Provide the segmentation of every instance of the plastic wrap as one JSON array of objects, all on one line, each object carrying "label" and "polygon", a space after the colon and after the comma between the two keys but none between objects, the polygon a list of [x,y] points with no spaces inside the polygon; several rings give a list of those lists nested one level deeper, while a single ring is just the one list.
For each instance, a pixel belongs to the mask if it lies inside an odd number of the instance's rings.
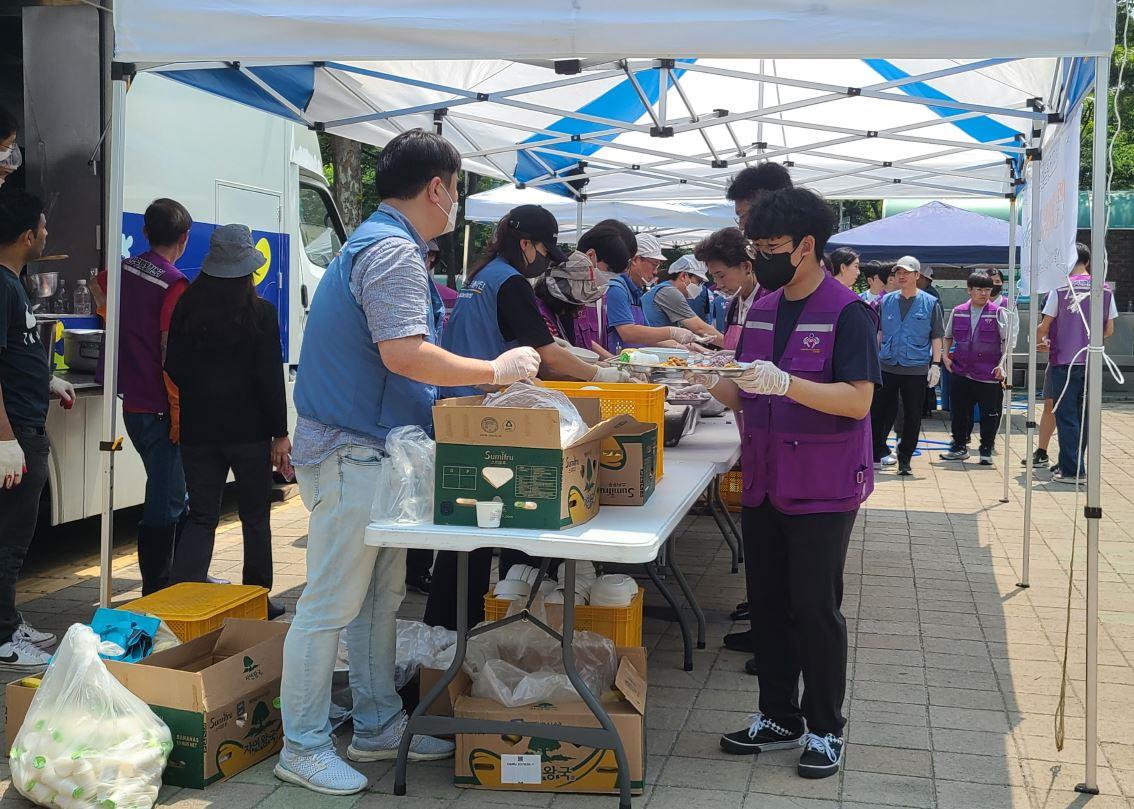
[{"label": "plastic wrap", "polygon": [[560,431],[561,447],[566,447],[586,433],[588,426],[576,408],[562,392],[525,383],[515,383],[503,391],[486,396],[483,405],[489,407],[546,408],[558,410],[560,417]]},{"label": "plastic wrap", "polygon": [[[464,668],[472,680],[471,696],[491,699],[508,707],[518,707],[546,701],[579,699],[578,694],[564,670],[560,643],[529,622],[519,622],[469,640]],[[613,641],[593,632],[575,632],[573,643],[576,667],[590,692],[600,698],[612,687],[617,670],[617,658]]]},{"label": "plastic wrap", "polygon": [[68,630],[31,704],[23,724],[12,745],[10,762],[12,779],[17,791],[38,805],[66,809],[97,807],[104,809],[149,809],[156,801],[172,744],[169,728],[141,700],[126,689],[107,670],[99,656],[100,640],[91,628],[77,623]]},{"label": "plastic wrap", "polygon": [[[422,666],[433,668],[447,668],[449,661],[443,666],[439,664],[439,656],[456,643],[456,633],[443,627],[431,627],[421,622],[398,619],[397,623],[396,646],[395,687],[399,689],[408,683]],[[448,661],[453,657],[449,654]]]},{"label": "plastic wrap", "polygon": [[379,522],[414,524],[432,522],[433,513],[435,442],[418,426],[402,426],[390,431],[385,442],[386,453],[372,512],[372,519]]}]

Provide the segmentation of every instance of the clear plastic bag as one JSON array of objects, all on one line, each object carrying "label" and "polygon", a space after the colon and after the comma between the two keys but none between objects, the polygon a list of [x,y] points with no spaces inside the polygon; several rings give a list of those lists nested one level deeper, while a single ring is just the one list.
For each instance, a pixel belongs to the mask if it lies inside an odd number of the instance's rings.
[{"label": "clear plastic bag", "polygon": [[[474,638],[469,641],[464,668],[472,680],[471,694],[475,697],[488,698],[508,707],[517,707],[548,701],[579,699],[578,693],[564,671],[560,643],[529,622],[519,622]],[[612,687],[617,669],[616,651],[612,641],[596,633],[577,631],[572,639],[576,667],[590,692],[600,698]]]},{"label": "clear plastic bag", "polygon": [[571,401],[560,391],[536,386],[525,382],[519,382],[512,385],[503,391],[485,396],[483,405],[489,407],[546,408],[558,410],[560,417],[560,432],[561,446],[565,447],[586,433],[588,426]]},{"label": "clear plastic bag", "polygon": [[66,634],[45,675],[12,746],[10,762],[13,783],[20,793],[38,805],[60,809],[95,807],[102,809],[149,809],[155,804],[172,744],[169,728],[141,701],[111,675],[99,657],[100,639],[89,626],[74,624]]},{"label": "clear plastic bag", "polygon": [[443,627],[432,627],[417,621],[409,621],[397,619],[396,643],[395,687],[399,689],[408,683],[422,666],[433,668],[442,668],[438,663],[439,655],[456,643],[456,633]]},{"label": "clear plastic bag", "polygon": [[379,522],[410,524],[431,522],[433,516],[435,442],[418,426],[404,426],[390,430],[385,443],[386,453],[372,512],[372,519]]}]

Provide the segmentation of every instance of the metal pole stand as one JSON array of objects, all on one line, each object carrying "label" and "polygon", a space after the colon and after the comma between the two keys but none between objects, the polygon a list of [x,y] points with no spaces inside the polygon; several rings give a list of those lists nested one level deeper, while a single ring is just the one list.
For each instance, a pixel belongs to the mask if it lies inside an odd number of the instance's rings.
[{"label": "metal pole stand", "polygon": [[744,562],[742,536],[726,505],[723,500],[720,490],[720,475],[714,477],[706,493],[706,498],[709,510],[732,554],[732,561],[731,572],[735,574],[739,571],[738,564]]}]

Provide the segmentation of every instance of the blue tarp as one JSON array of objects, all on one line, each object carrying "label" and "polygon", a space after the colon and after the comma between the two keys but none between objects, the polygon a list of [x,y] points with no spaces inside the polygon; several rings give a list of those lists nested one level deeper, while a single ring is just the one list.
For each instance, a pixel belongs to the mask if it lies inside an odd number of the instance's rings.
[{"label": "blue tarp", "polygon": [[950,264],[955,265],[1006,264],[1008,259],[1009,225],[1005,220],[964,210],[938,201],[934,201],[904,213],[872,222],[834,235],[828,243],[827,252],[840,247],[848,247],[858,252],[862,260],[894,260],[911,254],[924,264]]}]

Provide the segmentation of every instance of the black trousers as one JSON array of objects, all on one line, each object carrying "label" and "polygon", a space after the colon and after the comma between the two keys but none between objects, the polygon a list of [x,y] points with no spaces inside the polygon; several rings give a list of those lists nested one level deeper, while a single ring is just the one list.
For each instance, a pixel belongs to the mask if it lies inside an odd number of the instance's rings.
[{"label": "black trousers", "polygon": [[21,620],[16,604],[16,585],[28,550],[36,530],[42,492],[48,477],[49,444],[43,427],[12,425],[15,437],[24,453],[26,469],[19,484],[10,489],[0,488],[0,645],[10,641]]},{"label": "black trousers", "polygon": [[1003,388],[999,382],[980,382],[958,375],[951,376],[950,399],[953,449],[968,448],[973,428],[973,405],[980,406],[980,450],[990,452],[994,447],[1000,423],[1003,399]]},{"label": "black trousers", "polygon": [[[457,553],[449,551],[440,551],[434,564],[431,587],[423,620],[429,626],[441,626],[454,631],[457,627]],[[482,548],[469,553],[468,624],[470,628],[484,620],[484,595],[488,592],[491,575],[493,548]],[[539,567],[542,560],[514,550],[500,549],[500,578],[504,577],[511,565],[524,564]],[[553,562],[552,573],[556,569]]]},{"label": "black trousers", "polygon": [[428,575],[433,564],[434,554],[432,550],[428,549],[408,549],[406,557],[406,569],[407,582],[412,578],[418,578],[424,575]]},{"label": "black trousers", "polygon": [[273,574],[270,516],[272,477],[270,442],[265,441],[245,444],[181,446],[189,503],[189,514],[175,552],[172,575],[173,583],[188,581],[206,582],[212,556],[222,497],[229,470],[234,474],[243,538],[244,559],[242,583],[272,588]]},{"label": "black trousers", "polygon": [[[801,728],[804,719],[811,733],[841,736],[845,721],[841,708],[845,697],[848,638],[845,619],[841,612],[844,564],[857,511],[792,515],[782,513],[765,501],[760,507],[744,507],[742,515],[746,575],[758,667],[761,713],[788,728]],[[802,702],[799,693],[800,674],[803,679]]]},{"label": "black trousers", "polygon": [[899,459],[908,461],[914,453],[920,433],[923,414],[923,407],[927,389],[927,376],[895,374],[882,371],[883,384],[876,388],[871,410],[874,456],[874,461],[878,462],[888,454],[886,440],[895,424],[900,397],[903,417],[897,452]]}]

